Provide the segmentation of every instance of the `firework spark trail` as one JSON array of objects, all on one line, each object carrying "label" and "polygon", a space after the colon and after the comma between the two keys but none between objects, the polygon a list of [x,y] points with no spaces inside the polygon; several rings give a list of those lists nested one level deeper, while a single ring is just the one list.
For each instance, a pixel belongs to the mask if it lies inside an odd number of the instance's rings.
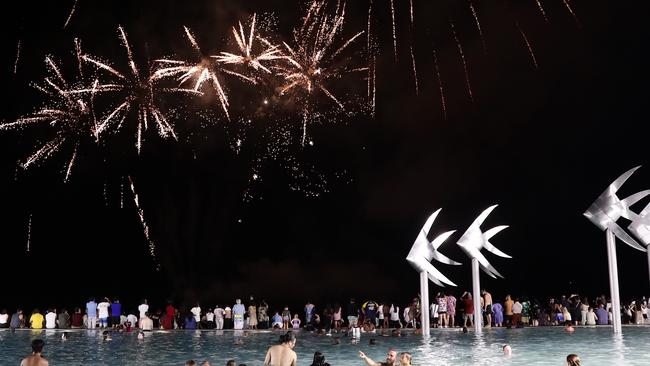
[{"label": "firework spark trail", "polygon": [[[373,9],[373,0],[369,0],[369,6],[368,11],[366,36],[367,40],[366,49],[368,55],[374,59],[374,50],[372,46],[372,33],[371,29]],[[374,88],[374,80],[373,75],[375,66],[373,62],[368,71],[367,80],[367,96],[368,100],[371,104],[371,114],[374,116],[375,105],[372,101],[372,92]]]},{"label": "firework spark trail", "polygon": [[414,48],[414,17],[413,0],[410,0],[410,52],[412,64],[413,74],[414,80],[414,84],[416,96],[419,95],[419,89],[417,71],[415,55]]},{"label": "firework spark trail", "polygon": [[519,22],[515,22],[515,24],[521,35],[526,45],[532,60],[533,64],[536,69],[538,68],[538,64],[534,53],[531,45],[526,35],[521,28],[518,23]]},{"label": "firework spark trail", "polygon": [[75,1],[67,19],[64,25],[63,29],[65,29],[68,25],[72,17],[75,12],[78,0],[75,0]]},{"label": "firework spark trail", "polygon": [[28,223],[27,239],[26,244],[26,252],[30,252],[31,238],[32,219],[32,215],[34,215],[30,213]]},{"label": "firework spark trail", "polygon": [[17,48],[16,55],[13,72],[15,74],[17,74],[17,70],[20,57],[21,49],[21,40],[19,39],[17,43]]},{"label": "firework spark trail", "polygon": [[570,0],[563,0],[563,2],[565,6],[571,15],[574,19],[578,28],[582,27],[581,26],[581,24],[570,3]]},{"label": "firework spark trail", "polygon": [[79,73],[79,74],[83,79],[83,60],[82,56],[83,56],[81,48],[81,41],[78,37],[74,39],[75,49],[75,53],[77,58]]},{"label": "firework spark trail", "polygon": [[444,120],[447,120],[446,102],[445,97],[443,85],[439,69],[437,54],[437,52],[435,48],[433,50],[434,70],[436,78],[438,82],[441,99],[441,104],[443,115]]},{"label": "firework spark trail", "polygon": [[76,158],[78,149],[78,145],[76,145],[74,149],[74,151],[70,160],[69,161],[64,180],[64,183],[67,183],[71,174]]},{"label": "firework spark trail", "polygon": [[395,13],[394,0],[390,0],[391,13],[392,27],[393,47],[394,49],[394,59],[396,63],[398,61],[397,48],[397,41],[396,28]]},{"label": "firework spark trail", "polygon": [[483,33],[481,25],[479,21],[478,15],[476,10],[471,0],[469,0],[469,6],[470,8],[475,21],[482,45],[484,54],[487,54],[487,47],[485,39]]},{"label": "firework spark trail", "polygon": [[461,58],[464,70],[466,82],[466,85],[471,102],[474,103],[474,99],[470,81],[468,67],[461,43],[455,30],[454,22],[450,22],[453,36],[456,42],[460,57]]},{"label": "firework spark trail", "polygon": [[142,224],[145,237],[148,243],[149,251],[150,255],[154,261],[158,270],[160,269],[160,265],[157,258],[156,253],[156,246],[153,240],[151,239],[150,234],[149,226],[146,222],[144,212],[140,205],[139,201],[139,197],[136,191],[133,179],[129,176],[130,187],[134,197],[134,202],[136,206],[137,212]]},{"label": "firework spark trail", "polygon": [[545,11],[541,2],[541,0],[535,0],[539,10],[545,21],[546,22],[548,22],[548,19]]}]

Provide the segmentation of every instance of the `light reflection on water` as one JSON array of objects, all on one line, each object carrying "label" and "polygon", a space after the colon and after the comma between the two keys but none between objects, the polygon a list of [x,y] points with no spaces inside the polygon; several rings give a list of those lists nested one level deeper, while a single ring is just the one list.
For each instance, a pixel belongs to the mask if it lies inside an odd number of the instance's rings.
[{"label": "light reflection on water", "polygon": [[[566,333],[562,327],[518,329],[486,329],[482,335],[447,329],[433,329],[431,338],[427,340],[412,334],[397,338],[363,335],[360,344],[351,344],[349,337],[341,337],[341,345],[333,345],[333,337],[319,336],[307,333],[299,333],[296,349],[300,365],[310,365],[314,351],[322,351],[331,365],[365,365],[358,355],[359,349],[377,361],[385,360],[387,349],[394,348],[399,352],[406,351],[413,353],[414,365],[487,365],[564,365],[564,359],[569,352],[579,354],[584,365],[650,365],[650,327],[624,327],[623,336],[615,337],[610,327],[596,328],[577,328],[574,334]],[[281,332],[255,333],[224,331],[185,331],[148,333],[144,340],[137,340],[136,334],[114,334],[112,342],[103,342],[101,331],[71,331],[68,341],[61,341],[61,331],[32,331],[20,330],[13,333],[2,329],[0,333],[0,365],[17,365],[22,357],[30,353],[30,340],[40,337],[46,341],[45,354],[51,365],[184,365],[185,360],[192,359],[197,361],[210,360],[213,365],[224,365],[229,358],[250,366],[262,364],[267,347],[276,342]],[[502,346],[506,343],[512,346],[513,354],[510,358],[503,355]],[[370,337],[377,339],[377,345],[369,346]],[[236,339],[243,341],[241,345],[234,344]]]}]

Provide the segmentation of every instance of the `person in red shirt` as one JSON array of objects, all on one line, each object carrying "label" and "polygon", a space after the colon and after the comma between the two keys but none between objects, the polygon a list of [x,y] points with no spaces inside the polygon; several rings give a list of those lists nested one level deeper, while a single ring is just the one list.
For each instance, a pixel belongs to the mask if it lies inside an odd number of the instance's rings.
[{"label": "person in red shirt", "polygon": [[167,306],[166,308],[166,312],[162,326],[165,329],[173,329],[174,320],[175,310],[170,301]]},{"label": "person in red shirt", "polygon": [[74,328],[82,328],[83,326],[83,315],[81,312],[81,308],[77,307],[72,315],[71,320],[71,327]]},{"label": "person in red shirt", "polygon": [[464,326],[471,327],[473,326],[473,322],[474,306],[472,297],[470,293],[469,292],[465,292],[465,293],[462,297],[464,307],[463,324]]}]

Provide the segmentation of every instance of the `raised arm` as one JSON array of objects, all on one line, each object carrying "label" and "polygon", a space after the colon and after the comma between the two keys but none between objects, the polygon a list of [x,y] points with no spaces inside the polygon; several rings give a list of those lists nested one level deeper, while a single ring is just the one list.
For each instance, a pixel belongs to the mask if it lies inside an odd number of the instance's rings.
[{"label": "raised arm", "polygon": [[379,365],[381,364],[377,363],[368,357],[361,351],[359,351],[359,356],[365,361],[368,366],[381,366]]}]

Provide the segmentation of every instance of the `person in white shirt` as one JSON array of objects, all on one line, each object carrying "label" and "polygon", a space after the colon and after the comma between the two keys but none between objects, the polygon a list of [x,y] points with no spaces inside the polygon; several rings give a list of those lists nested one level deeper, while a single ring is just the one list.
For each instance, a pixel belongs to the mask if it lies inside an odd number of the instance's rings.
[{"label": "person in white shirt", "polygon": [[104,298],[104,301],[100,302],[97,306],[98,316],[101,328],[106,328],[108,325],[109,309],[110,305],[110,301],[108,298]]},{"label": "person in white shirt", "polygon": [[209,329],[213,329],[215,328],[215,324],[214,319],[215,319],[215,315],[212,311],[212,309],[208,309],[206,316],[207,328]]},{"label": "person in white shirt", "polygon": [[144,317],[147,312],[148,314],[149,308],[149,306],[147,302],[147,299],[144,299],[142,304],[138,306],[139,316],[140,319]]},{"label": "person in white shirt", "polygon": [[389,311],[390,315],[390,322],[389,326],[392,328],[401,328],[400,320],[399,315],[400,308],[399,307],[394,305],[395,304],[391,304]]},{"label": "person in white shirt", "polygon": [[224,323],[224,317],[225,311],[218,304],[215,308],[215,312],[214,312],[216,323],[216,329],[220,329],[219,330],[223,329]]},{"label": "person in white shirt", "polygon": [[201,321],[201,309],[199,303],[197,303],[195,307],[193,307],[190,311],[193,315],[196,322],[197,326],[198,327]]},{"label": "person in white shirt", "polygon": [[128,322],[132,325],[130,326],[136,327],[138,324],[138,319],[134,314],[130,313],[127,317],[127,322]]},{"label": "person in white shirt", "polygon": [[56,320],[57,316],[56,311],[55,309],[50,309],[47,313],[45,317],[46,321],[46,329],[55,329],[56,327]]},{"label": "person in white shirt", "polygon": [[2,310],[0,313],[0,328],[8,328],[9,326],[9,314],[8,314],[6,309],[2,309]]},{"label": "person in white shirt", "polygon": [[512,324],[513,326],[517,326],[521,320],[522,318],[522,313],[523,305],[519,302],[517,298],[515,298],[515,301],[512,307],[513,316],[512,319]]}]

